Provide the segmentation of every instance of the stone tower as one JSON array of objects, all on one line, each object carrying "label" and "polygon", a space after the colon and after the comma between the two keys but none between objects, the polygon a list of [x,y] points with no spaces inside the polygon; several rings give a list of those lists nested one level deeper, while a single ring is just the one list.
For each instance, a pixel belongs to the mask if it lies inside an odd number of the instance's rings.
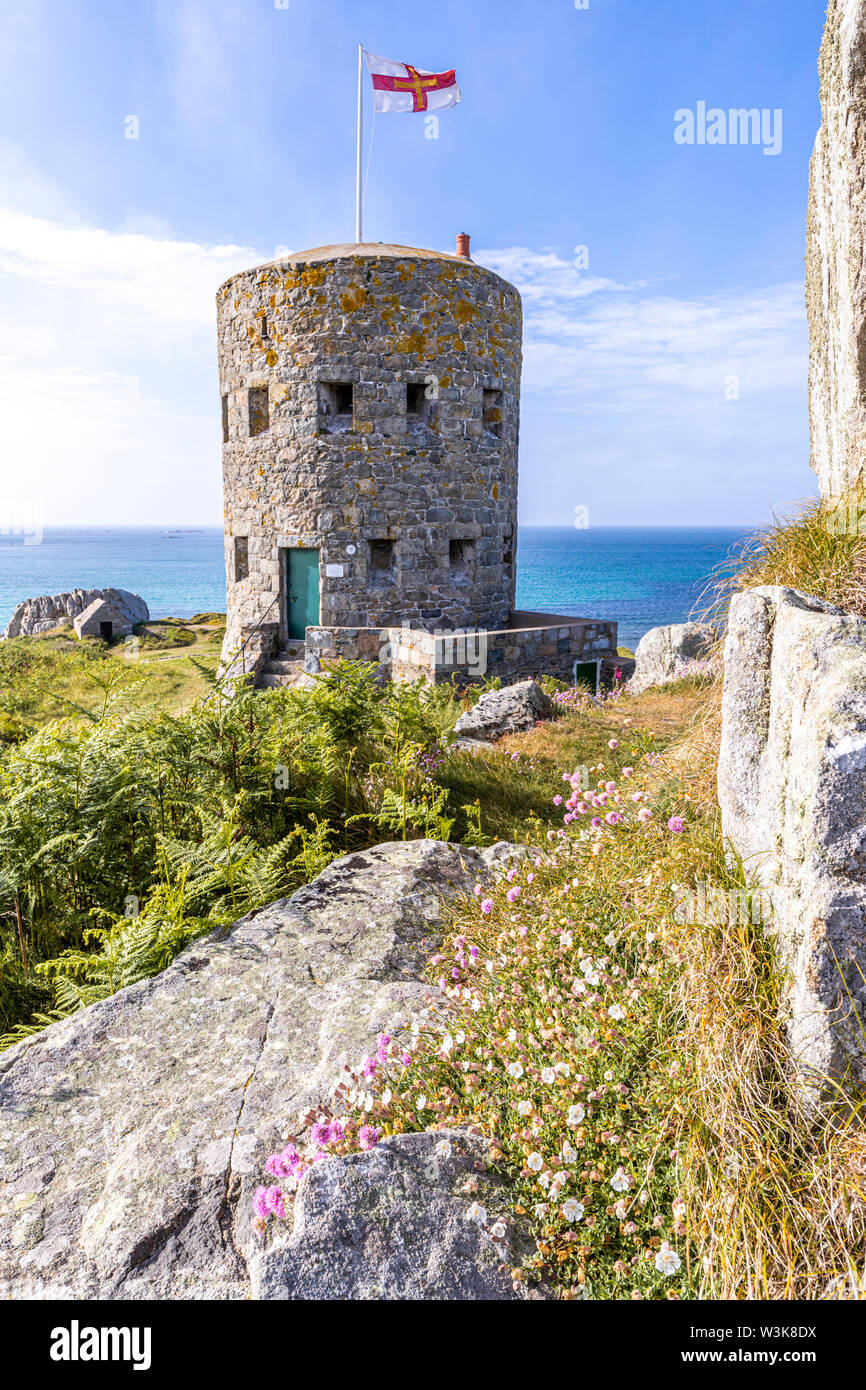
[{"label": "stone tower", "polygon": [[331,246],[303,252],[231,277],[217,293],[222,420],[228,626],[224,654],[228,661],[244,642],[271,651],[304,638],[305,628],[372,629],[389,625],[421,629],[506,628],[514,606],[522,315],[519,293],[507,281],[470,261],[465,238],[457,255],[379,244]]}]

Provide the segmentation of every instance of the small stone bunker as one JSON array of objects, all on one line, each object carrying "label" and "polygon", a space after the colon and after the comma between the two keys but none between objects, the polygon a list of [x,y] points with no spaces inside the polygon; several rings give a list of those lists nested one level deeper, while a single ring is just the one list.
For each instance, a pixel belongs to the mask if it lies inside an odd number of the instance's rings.
[{"label": "small stone bunker", "polygon": [[617,649],[616,623],[515,611],[520,371],[522,359],[522,307],[516,288],[465,256],[378,243],[321,247],[231,277],[217,294],[222,415],[227,621],[222,667],[232,675],[253,674],[259,684],[281,684],[338,657],[376,661],[390,679],[482,679],[489,672],[509,683],[544,671],[571,680],[577,661],[583,680],[612,671]]},{"label": "small stone bunker", "polygon": [[121,635],[130,635],[133,630],[133,625],[127,616],[107,599],[97,597],[73,621],[73,628],[78,638],[95,637],[108,640]]}]

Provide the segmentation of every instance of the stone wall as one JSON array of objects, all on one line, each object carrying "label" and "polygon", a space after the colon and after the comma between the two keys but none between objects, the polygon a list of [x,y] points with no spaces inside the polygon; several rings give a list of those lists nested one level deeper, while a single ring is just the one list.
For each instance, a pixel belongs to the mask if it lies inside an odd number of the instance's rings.
[{"label": "stone wall", "polygon": [[405,625],[503,628],[513,608],[522,317],[519,293],[504,280],[464,258],[407,248],[370,245],[322,248],[234,276],[218,292],[219,357],[225,440],[223,447],[228,620],[225,655],[238,647],[240,630],[260,618],[281,588],[280,549],[306,547],[320,550],[321,622],[327,628]]},{"label": "stone wall", "polygon": [[[368,628],[310,628],[307,635],[307,669],[317,672],[323,663],[339,660],[376,660],[385,678],[401,681],[427,680],[436,683],[467,684],[498,676],[507,684],[546,673],[570,682],[575,662],[601,661],[607,667],[613,666],[617,648],[617,623],[556,618],[540,614],[521,614],[516,617],[527,622],[527,627],[509,627],[494,631],[478,630],[448,632],[398,627]],[[542,621],[546,618],[549,626],[530,625],[530,620]]]},{"label": "stone wall", "polygon": [[811,344],[810,367],[810,406],[813,467],[825,496],[837,498],[849,490],[862,493],[866,482],[866,280],[863,273],[866,234],[866,0],[830,0],[819,64],[823,120],[812,156],[807,239],[807,301]]}]

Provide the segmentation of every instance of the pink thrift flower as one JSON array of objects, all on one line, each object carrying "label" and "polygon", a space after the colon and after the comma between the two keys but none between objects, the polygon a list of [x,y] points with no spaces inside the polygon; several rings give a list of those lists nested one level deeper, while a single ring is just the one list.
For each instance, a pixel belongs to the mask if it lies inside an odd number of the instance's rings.
[{"label": "pink thrift flower", "polygon": [[553,799],[553,804],[558,807],[562,802],[563,799],[561,795],[557,794]]},{"label": "pink thrift flower", "polygon": [[521,890],[519,886],[515,886],[508,891],[506,895],[507,899],[510,903],[514,903],[520,895]]},{"label": "pink thrift flower", "polygon": [[367,1150],[375,1147],[379,1140],[379,1132],[372,1126],[364,1125],[359,1132],[358,1138],[362,1149]]},{"label": "pink thrift flower", "polygon": [[481,904],[481,910],[484,915],[488,915],[492,912],[494,905],[493,901],[489,899],[485,899]]},{"label": "pink thrift flower", "polygon": [[668,829],[674,833],[682,833],[684,829],[684,822],[680,817],[674,816],[669,819],[668,824]]}]

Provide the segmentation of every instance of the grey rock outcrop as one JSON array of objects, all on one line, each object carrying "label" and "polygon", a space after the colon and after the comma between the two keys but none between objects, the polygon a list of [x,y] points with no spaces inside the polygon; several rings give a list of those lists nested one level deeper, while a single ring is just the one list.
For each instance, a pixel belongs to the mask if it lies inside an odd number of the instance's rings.
[{"label": "grey rock outcrop", "polygon": [[691,622],[653,628],[641,639],[635,654],[635,672],[628,689],[635,693],[705,670],[713,647],[719,638],[719,632],[715,625],[708,623]]},{"label": "grey rock outcrop", "polygon": [[811,1090],[820,1089],[824,1077],[866,1082],[866,1047],[862,1030],[866,1019],[866,621],[792,589],[766,586],[737,595],[731,603],[724,661],[723,721],[718,784],[724,834],[771,900],[781,959],[792,975],[788,1002],[792,1047]]},{"label": "grey rock outcrop", "polygon": [[104,589],[80,589],[51,596],[42,596],[26,600],[17,606],[6,630],[5,637],[32,636],[49,631],[63,624],[69,625],[97,599],[104,599],[133,626],[149,620],[149,612],[146,602],[138,595],[122,589],[108,588]]},{"label": "grey rock outcrop", "polygon": [[438,943],[441,901],[499,873],[520,851],[504,844],[482,852],[430,841],[380,845],[337,861],[295,895],[196,942],[159,976],[128,988],[0,1054],[0,1296],[18,1298],[247,1298],[250,1294],[249,1263],[261,1247],[250,1206],[268,1154],[301,1132],[300,1114],[326,1101],[345,1063],[355,1065],[374,1049],[376,1035],[423,1010],[430,995],[420,973]]},{"label": "grey rock outcrop", "polygon": [[528,680],[498,689],[491,690],[482,695],[473,707],[460,716],[455,726],[455,734],[462,747],[471,742],[491,742],[506,735],[530,730],[538,721],[553,718],[554,704],[535,681]]},{"label": "grey rock outcrop", "polygon": [[810,410],[812,447],[811,462],[825,497],[839,497],[847,491],[862,492],[866,476],[866,234],[866,0],[830,0],[819,63],[822,121],[812,156],[807,237],[807,303],[810,332]]},{"label": "grey rock outcrop", "polygon": [[[501,1239],[491,1235],[495,1217],[505,1206],[501,1180],[485,1172],[488,1142],[480,1136],[453,1130],[392,1136],[367,1153],[325,1159],[303,1176],[296,1199],[293,1230],[253,1258],[251,1269],[253,1296],[260,1299],[350,1300],[516,1300],[527,1296],[524,1290],[513,1290],[510,1268],[518,1260],[521,1241],[509,1222]],[[471,1218],[473,1204],[483,1207],[483,1224]]]}]

